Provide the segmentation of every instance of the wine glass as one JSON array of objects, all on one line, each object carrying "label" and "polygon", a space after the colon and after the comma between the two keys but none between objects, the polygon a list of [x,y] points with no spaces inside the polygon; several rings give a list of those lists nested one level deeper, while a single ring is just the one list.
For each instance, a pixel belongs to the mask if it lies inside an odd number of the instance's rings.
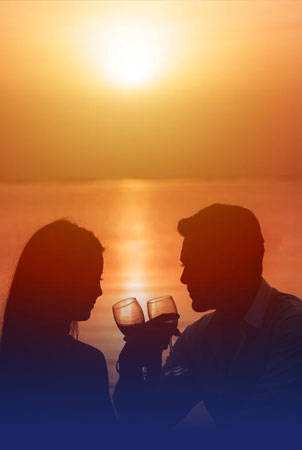
[{"label": "wine glass", "polygon": [[[145,322],[144,314],[142,309],[136,298],[131,297],[120,301],[116,303],[112,306],[113,314],[116,323],[121,332],[126,336],[129,336],[136,329]],[[147,375],[147,371],[145,367],[142,367],[143,379],[146,380]],[[120,373],[120,364],[118,359],[116,364],[116,368],[118,373]]]},{"label": "wine glass", "polygon": [[143,311],[138,301],[134,297],[130,297],[120,301],[116,303],[112,306],[113,314],[116,323],[121,332],[126,336],[128,336],[139,326],[145,322]]},{"label": "wine glass", "polygon": [[[178,313],[176,305],[173,297],[168,295],[169,296],[163,296],[152,299],[147,302],[147,307],[148,311],[149,319],[152,319],[162,314],[171,313]],[[167,320],[167,324],[171,324],[172,326],[174,323],[176,328],[178,321],[178,319]],[[172,337],[169,343],[171,357],[173,352],[172,347]]]}]

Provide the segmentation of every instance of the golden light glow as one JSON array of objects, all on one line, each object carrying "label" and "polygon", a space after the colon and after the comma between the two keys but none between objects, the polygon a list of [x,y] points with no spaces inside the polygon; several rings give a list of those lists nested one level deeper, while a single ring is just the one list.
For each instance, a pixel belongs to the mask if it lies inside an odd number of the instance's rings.
[{"label": "golden light glow", "polygon": [[98,67],[101,74],[105,76],[109,81],[123,86],[134,87],[146,84],[161,74],[164,69],[167,54],[166,45],[168,36],[165,36],[160,27],[153,27],[152,24],[139,18],[135,20],[128,18],[120,19],[116,19],[108,21],[102,26],[100,30],[91,34],[91,55]]},{"label": "golden light glow", "polygon": [[[300,120],[302,60],[301,56],[302,2],[174,1],[40,1],[0,2],[0,61],[5,61],[0,70],[0,120],[2,125],[0,179],[85,179],[112,178],[135,179],[242,176],[301,176],[301,165],[296,162],[300,156],[301,128]],[[139,225],[150,221],[147,211],[130,217],[132,241],[145,240]],[[130,192],[140,192],[140,186],[133,186]],[[137,203],[140,211],[142,203],[138,195]],[[121,223],[122,235],[126,224]]]}]

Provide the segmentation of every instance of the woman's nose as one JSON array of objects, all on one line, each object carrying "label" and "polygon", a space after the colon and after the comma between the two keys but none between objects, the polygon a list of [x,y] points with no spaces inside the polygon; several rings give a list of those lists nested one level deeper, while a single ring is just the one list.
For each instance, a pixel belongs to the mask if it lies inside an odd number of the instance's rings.
[{"label": "woman's nose", "polygon": [[97,291],[97,297],[100,297],[103,293],[101,286],[98,286]]}]

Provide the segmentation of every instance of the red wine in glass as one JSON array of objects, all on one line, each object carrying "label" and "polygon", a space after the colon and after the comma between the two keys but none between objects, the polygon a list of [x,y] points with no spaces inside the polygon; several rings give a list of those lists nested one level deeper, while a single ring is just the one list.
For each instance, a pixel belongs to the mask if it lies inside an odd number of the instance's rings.
[{"label": "red wine in glass", "polygon": [[139,326],[145,322],[143,311],[141,307],[136,298],[132,297],[120,301],[114,304],[112,308],[113,310],[113,315],[116,323],[121,332],[126,336],[128,336],[134,332]]}]

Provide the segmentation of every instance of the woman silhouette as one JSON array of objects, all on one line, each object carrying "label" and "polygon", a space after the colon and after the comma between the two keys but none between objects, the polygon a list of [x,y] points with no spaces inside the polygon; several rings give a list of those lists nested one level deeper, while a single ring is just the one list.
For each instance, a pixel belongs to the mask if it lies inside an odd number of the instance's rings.
[{"label": "woman silhouette", "polygon": [[97,299],[102,293],[100,282],[103,266],[103,247],[96,237],[90,232],[66,220],[59,220],[42,227],[30,238],[21,255],[13,279],[7,301],[4,317],[2,337],[0,349],[1,367],[1,424],[31,428],[42,431],[44,427],[74,433],[106,429],[115,423],[115,417],[108,390],[108,376],[105,358],[100,351],[73,338],[71,334],[76,334],[78,321],[84,321],[88,319]]}]

